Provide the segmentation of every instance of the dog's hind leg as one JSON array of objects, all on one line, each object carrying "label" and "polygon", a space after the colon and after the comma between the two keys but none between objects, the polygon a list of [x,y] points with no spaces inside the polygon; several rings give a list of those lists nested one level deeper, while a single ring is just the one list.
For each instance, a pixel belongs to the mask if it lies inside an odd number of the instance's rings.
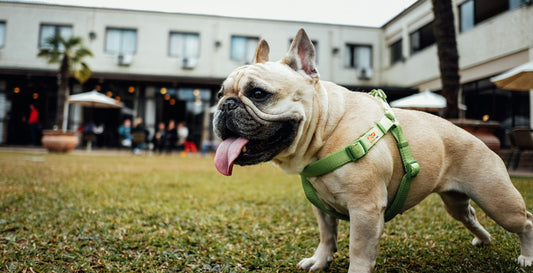
[{"label": "dog's hind leg", "polygon": [[315,272],[327,269],[332,261],[334,252],[337,252],[337,243],[338,223],[337,219],[325,213],[313,206],[313,210],[318,222],[320,234],[320,242],[313,256],[302,260],[298,263],[297,268],[303,269],[310,272]]},{"label": "dog's hind leg", "polygon": [[468,228],[475,236],[472,242],[473,245],[487,245],[491,243],[491,236],[483,227],[478,221],[476,217],[474,208],[470,204],[470,198],[465,194],[453,191],[439,193],[445,205],[447,212],[455,219],[462,222],[466,228]]},{"label": "dog's hind leg", "polygon": [[523,231],[519,234],[521,245],[521,254],[518,258],[518,262],[522,267],[529,266],[533,266],[533,217],[530,212],[526,212],[527,216],[527,223],[525,226]]},{"label": "dog's hind leg", "polygon": [[[470,184],[474,188],[465,187],[465,189],[471,191],[469,195],[476,204],[490,217],[501,226],[508,231],[518,234],[521,244],[521,254],[518,258],[518,263],[522,266],[531,266],[533,263],[533,217],[530,212],[526,211],[526,207],[521,195],[513,185],[508,176],[498,178],[494,176],[489,180],[485,180]],[[507,174],[502,161],[502,169],[501,173]]]}]

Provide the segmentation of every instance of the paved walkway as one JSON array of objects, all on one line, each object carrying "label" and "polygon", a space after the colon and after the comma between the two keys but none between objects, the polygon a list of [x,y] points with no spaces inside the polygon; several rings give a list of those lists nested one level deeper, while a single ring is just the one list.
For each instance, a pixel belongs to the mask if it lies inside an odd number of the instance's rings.
[{"label": "paved walkway", "polygon": [[[533,177],[533,153],[523,153],[520,160],[518,167],[515,169],[509,168],[508,171],[511,176],[528,177]],[[131,150],[127,149],[120,149],[98,148],[93,149],[89,151],[84,148],[79,147],[74,150],[70,153],[76,154],[97,155],[121,155],[128,156],[132,155]],[[0,152],[11,152],[39,153],[43,154],[48,152],[42,147],[31,146],[0,146]],[[499,153],[506,164],[509,159],[510,154],[510,150],[503,150]],[[147,154],[151,154],[148,151]]]}]

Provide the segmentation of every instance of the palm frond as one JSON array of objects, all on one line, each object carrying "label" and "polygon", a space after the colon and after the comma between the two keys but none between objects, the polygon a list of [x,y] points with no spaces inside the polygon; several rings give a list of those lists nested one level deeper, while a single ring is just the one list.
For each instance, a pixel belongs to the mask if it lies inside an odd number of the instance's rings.
[{"label": "palm frond", "polygon": [[64,41],[64,45],[66,49],[71,49],[79,45],[81,45],[82,39],[81,37],[72,37],[69,39]]},{"label": "palm frond", "polygon": [[54,49],[60,48],[58,47],[63,44],[64,40],[60,35],[53,35],[55,36],[51,36],[46,39],[45,40],[46,44],[50,45]]},{"label": "palm frond", "polygon": [[72,37],[66,40],[59,35],[55,35],[46,39],[46,42],[49,48],[44,48],[39,51],[37,57],[47,58],[49,63],[60,63],[65,57],[69,60],[67,63],[69,67],[67,68],[76,79],[82,84],[90,78],[92,72],[88,65],[84,62],[82,62],[82,59],[89,56],[93,56],[92,51],[82,46],[82,37]]},{"label": "palm frond", "polygon": [[84,62],[79,62],[80,68],[73,72],[74,77],[82,84],[87,81],[90,77],[92,73],[92,71],[88,65]]},{"label": "palm frond", "polygon": [[93,55],[92,53],[89,49],[82,47],[76,50],[71,58],[72,62],[76,63],[80,62],[83,58],[91,56],[90,57],[94,56]]},{"label": "palm frond", "polygon": [[58,63],[61,61],[61,57],[63,53],[62,46],[64,47],[64,39],[59,35],[55,35],[45,39],[45,45],[42,46],[46,47],[41,49],[40,50],[37,56],[39,57],[46,58],[48,59],[48,63]]},{"label": "palm frond", "polygon": [[57,51],[59,50],[49,49],[41,49],[38,54],[37,56],[42,58],[46,58],[48,59],[48,63],[56,63],[60,62],[61,52]]}]

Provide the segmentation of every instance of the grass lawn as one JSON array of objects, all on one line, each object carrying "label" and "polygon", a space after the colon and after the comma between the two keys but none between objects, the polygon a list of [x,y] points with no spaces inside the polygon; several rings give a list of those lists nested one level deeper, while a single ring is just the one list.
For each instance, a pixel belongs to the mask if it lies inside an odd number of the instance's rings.
[{"label": "grass lawn", "polygon": [[[117,156],[34,154],[0,152],[0,272],[269,272],[301,272],[294,267],[300,259],[311,255],[318,242],[318,228],[311,210],[311,204],[305,199],[298,177],[287,175],[269,164],[243,168],[237,166],[231,178],[217,174],[211,158],[182,158],[178,156]],[[478,218],[493,236],[493,245],[486,247],[474,247],[469,244],[473,237],[461,224],[447,215],[438,196],[432,195],[421,204],[386,224],[375,272],[531,272],[531,268],[524,271],[515,264],[519,253],[519,241],[516,235],[508,233],[478,210]],[[339,236],[339,250],[329,272],[346,272],[348,268],[348,223],[341,222]],[[516,179],[512,180],[527,201],[529,211],[533,211],[533,179]]]}]

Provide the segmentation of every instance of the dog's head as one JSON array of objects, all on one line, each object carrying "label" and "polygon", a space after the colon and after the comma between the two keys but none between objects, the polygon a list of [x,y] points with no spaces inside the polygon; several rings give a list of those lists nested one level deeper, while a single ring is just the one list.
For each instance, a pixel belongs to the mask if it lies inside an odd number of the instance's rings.
[{"label": "dog's head", "polygon": [[253,63],[234,70],[223,83],[221,89],[218,94],[219,100],[213,123],[215,132],[223,141],[218,148],[215,159],[215,165],[220,172],[225,175],[231,175],[233,163],[241,165],[249,165],[272,160],[282,154],[293,152],[302,133],[302,125],[309,114],[314,93],[319,77],[315,64],[315,52],[312,43],[302,28],[296,35],[286,56],[278,62],[269,62],[269,47],[266,41],[262,40],[258,43]]}]

